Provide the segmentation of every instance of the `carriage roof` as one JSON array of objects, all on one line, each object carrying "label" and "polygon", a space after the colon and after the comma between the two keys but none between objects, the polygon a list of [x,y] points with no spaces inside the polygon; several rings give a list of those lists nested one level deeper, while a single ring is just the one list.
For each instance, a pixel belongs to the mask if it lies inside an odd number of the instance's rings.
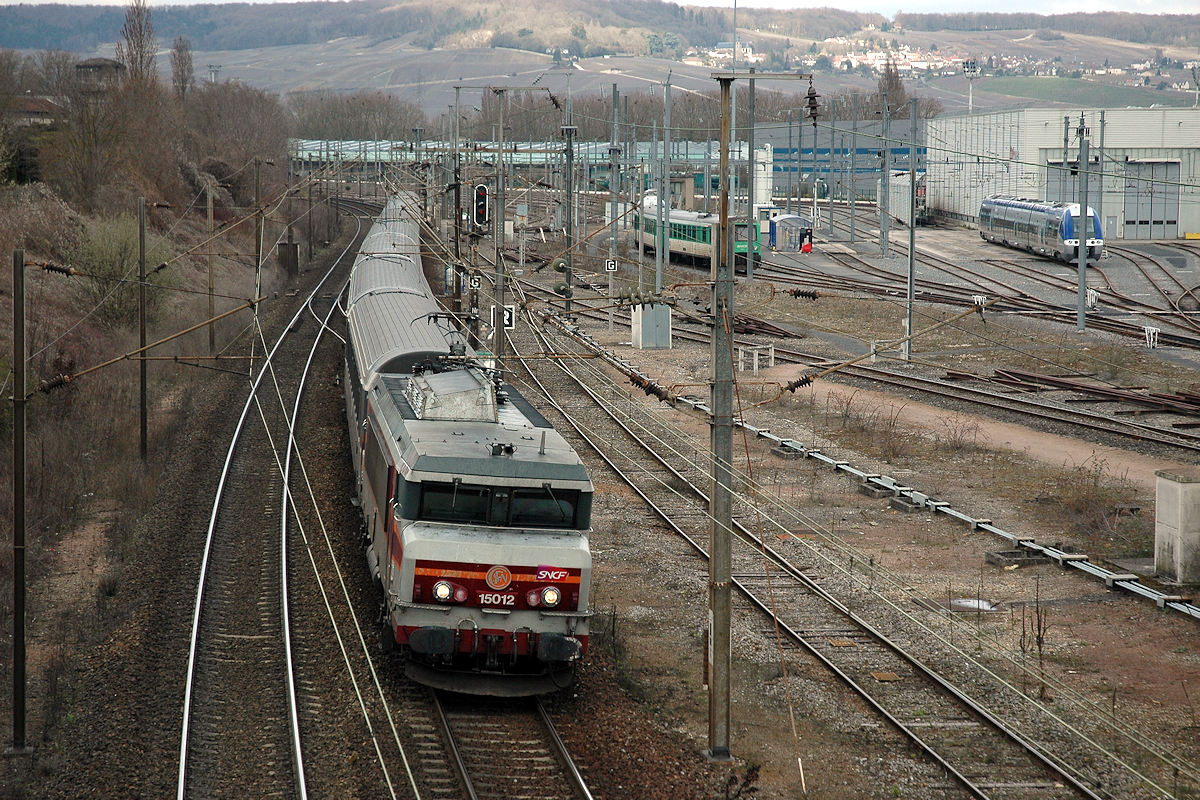
[{"label": "carriage roof", "polygon": [[382,214],[364,239],[351,274],[347,302],[347,318],[359,375],[364,387],[370,387],[381,372],[408,372],[414,364],[451,352],[450,342],[463,342],[459,333],[446,331],[432,316],[440,308],[422,273],[418,224],[400,211],[415,200],[411,195],[401,194],[389,200]]}]

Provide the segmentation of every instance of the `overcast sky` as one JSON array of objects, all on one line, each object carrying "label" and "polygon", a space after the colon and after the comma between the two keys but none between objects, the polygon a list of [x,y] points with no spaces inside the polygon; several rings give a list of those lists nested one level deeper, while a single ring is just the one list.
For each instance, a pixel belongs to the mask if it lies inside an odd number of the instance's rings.
[{"label": "overcast sky", "polygon": [[[892,18],[900,10],[914,13],[927,12],[948,12],[992,11],[1052,13],[1115,11],[1192,14],[1200,12],[1196,0],[1057,0],[1050,9],[1044,0],[1011,0],[998,9],[994,0],[835,0],[825,3],[799,3],[794,0],[738,0],[738,8],[779,8],[794,9],[806,7],[827,6],[856,11],[875,12]],[[0,0],[0,5],[35,4],[46,2],[75,5],[127,5],[129,0]],[[735,0],[676,0],[679,5],[696,5],[732,8]],[[181,4],[198,4],[193,0],[150,0],[151,7]],[[271,0],[249,0],[249,2],[268,2]],[[554,0],[546,0],[547,4],[552,4]]]}]

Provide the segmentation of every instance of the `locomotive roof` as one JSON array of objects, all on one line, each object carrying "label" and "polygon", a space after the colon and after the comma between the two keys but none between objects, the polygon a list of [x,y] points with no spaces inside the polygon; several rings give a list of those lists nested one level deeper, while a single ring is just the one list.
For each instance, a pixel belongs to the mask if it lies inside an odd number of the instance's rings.
[{"label": "locomotive roof", "polygon": [[423,276],[419,248],[419,230],[415,220],[403,209],[414,201],[411,196],[402,194],[391,198],[363,242],[351,274],[347,298],[347,318],[359,375],[364,386],[370,387],[378,374],[385,372],[408,372],[412,365],[450,352],[450,341],[463,341],[458,333],[449,333],[429,317],[440,309]]},{"label": "locomotive roof", "polygon": [[[458,478],[467,483],[499,482],[511,485],[539,485],[549,482],[556,486],[590,491],[592,487],[585,468],[577,453],[537,410],[514,388],[505,386],[509,401],[498,406],[498,422],[471,420],[423,420],[418,418],[407,399],[408,375],[383,374],[370,393],[370,399],[388,429],[384,434],[391,443],[398,468],[410,480],[432,479],[449,480]],[[503,452],[509,444],[513,448],[511,453]]]},{"label": "locomotive roof", "polygon": [[[1067,211],[1078,217],[1079,209],[1079,203],[1064,203],[1060,201],[1046,201],[1038,199],[1012,197],[1012,196],[997,195],[986,197],[982,203],[986,204],[990,203],[999,206],[1052,213],[1060,216]],[[1095,212],[1089,205],[1089,212]]]}]

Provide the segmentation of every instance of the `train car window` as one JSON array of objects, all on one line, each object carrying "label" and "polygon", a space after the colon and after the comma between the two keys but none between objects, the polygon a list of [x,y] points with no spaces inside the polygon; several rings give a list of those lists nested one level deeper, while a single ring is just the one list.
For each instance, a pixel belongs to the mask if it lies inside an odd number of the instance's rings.
[{"label": "train car window", "polygon": [[455,522],[474,524],[487,524],[489,505],[491,504],[490,491],[487,487],[457,483],[424,482],[422,488],[419,519],[432,521]]},{"label": "train car window", "polygon": [[510,524],[515,527],[573,528],[579,492],[574,490],[553,490],[547,487],[540,489],[514,489],[512,493]]},{"label": "train car window", "polygon": [[377,508],[382,509],[387,501],[387,483],[388,465],[374,431],[369,431],[366,440],[364,466]]}]

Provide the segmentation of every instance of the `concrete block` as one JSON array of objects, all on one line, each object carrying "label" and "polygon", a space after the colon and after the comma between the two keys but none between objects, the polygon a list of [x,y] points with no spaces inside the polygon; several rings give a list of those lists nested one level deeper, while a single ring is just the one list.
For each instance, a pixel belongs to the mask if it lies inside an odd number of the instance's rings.
[{"label": "concrete block", "polygon": [[1155,572],[1181,584],[1200,584],[1200,466],[1187,466],[1174,469],[1156,471],[1155,547]]},{"label": "concrete block", "polygon": [[985,559],[987,563],[1003,567],[1016,566],[1023,566],[1047,563],[1049,558],[1036,551],[1022,550],[986,552]]}]

